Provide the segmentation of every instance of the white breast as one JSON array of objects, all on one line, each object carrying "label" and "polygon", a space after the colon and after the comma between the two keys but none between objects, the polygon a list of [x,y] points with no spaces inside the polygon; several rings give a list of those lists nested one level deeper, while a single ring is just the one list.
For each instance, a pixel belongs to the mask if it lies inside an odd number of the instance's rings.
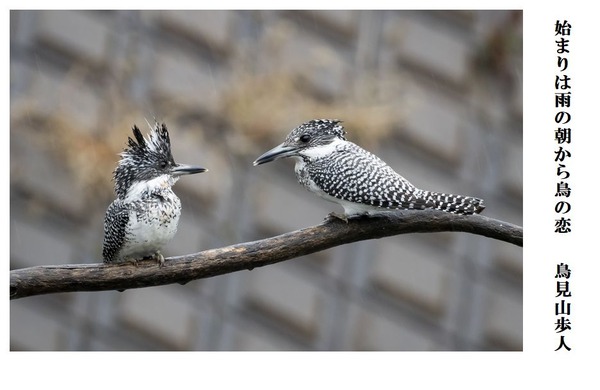
[{"label": "white breast", "polygon": [[144,212],[135,212],[131,214],[127,230],[127,242],[123,247],[120,253],[121,257],[131,257],[138,258],[153,255],[172,239],[176,233],[181,212],[180,200],[175,196],[171,200],[170,206],[162,205],[159,203],[147,208]]},{"label": "white breast", "polygon": [[181,212],[181,203],[179,199],[171,189],[172,180],[167,174],[146,182],[135,183],[128,191],[125,201],[133,204],[126,230],[126,240],[119,254],[119,258],[133,258],[137,259],[152,255],[158,251],[173,238],[176,233]]}]

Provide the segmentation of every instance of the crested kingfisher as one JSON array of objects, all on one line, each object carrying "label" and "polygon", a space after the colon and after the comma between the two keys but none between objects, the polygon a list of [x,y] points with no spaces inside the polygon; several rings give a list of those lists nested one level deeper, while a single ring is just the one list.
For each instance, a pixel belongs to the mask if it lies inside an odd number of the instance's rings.
[{"label": "crested kingfisher", "polygon": [[389,210],[408,209],[421,210],[430,208],[452,213],[468,215],[481,212],[485,207],[481,199],[469,196],[455,195],[418,189],[378,157],[346,139],[344,128],[339,120],[320,119],[303,123],[291,131],[283,143],[268,151],[254,161],[255,166],[289,156],[296,160],[295,171],[298,180],[305,188],[323,198],[338,204],[344,208],[344,215],[330,214],[345,220],[352,216],[378,213]]},{"label": "crested kingfisher", "polygon": [[159,266],[164,265],[164,257],[159,250],[175,235],[181,213],[181,202],[171,188],[182,175],[194,174],[208,171],[204,168],[176,163],[172,155],[170,139],[166,124],[156,124],[146,140],[137,126],[132,127],[134,138],[129,137],[127,146],[121,154],[121,158],[114,172],[114,178],[116,198],[107,209],[104,224],[103,259],[105,263],[124,262],[130,261],[136,264],[137,260],[149,257],[158,261]]}]

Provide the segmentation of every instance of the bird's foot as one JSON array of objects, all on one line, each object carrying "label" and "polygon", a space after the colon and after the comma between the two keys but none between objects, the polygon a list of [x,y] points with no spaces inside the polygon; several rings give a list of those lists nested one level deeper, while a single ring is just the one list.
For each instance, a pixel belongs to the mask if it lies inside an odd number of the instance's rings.
[{"label": "bird's foot", "polygon": [[159,267],[163,267],[165,263],[165,260],[163,255],[158,251],[153,255],[153,257],[157,262]]},{"label": "bird's foot", "polygon": [[346,223],[348,223],[348,218],[345,214],[341,214],[333,212],[331,212],[325,217],[325,221],[328,222],[334,221],[334,220],[338,219],[343,221]]}]

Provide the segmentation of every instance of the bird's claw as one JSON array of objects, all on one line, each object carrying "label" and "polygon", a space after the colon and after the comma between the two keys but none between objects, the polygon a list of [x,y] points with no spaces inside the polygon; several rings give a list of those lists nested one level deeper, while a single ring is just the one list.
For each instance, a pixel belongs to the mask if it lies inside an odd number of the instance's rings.
[{"label": "bird's claw", "polygon": [[158,265],[159,267],[163,267],[165,263],[165,261],[164,257],[161,253],[157,251],[154,256],[154,259],[157,260]]},{"label": "bird's claw", "polygon": [[333,212],[331,212],[325,217],[325,221],[327,222],[331,222],[337,219],[344,221],[346,223],[348,223],[348,218],[345,214],[341,214]]}]

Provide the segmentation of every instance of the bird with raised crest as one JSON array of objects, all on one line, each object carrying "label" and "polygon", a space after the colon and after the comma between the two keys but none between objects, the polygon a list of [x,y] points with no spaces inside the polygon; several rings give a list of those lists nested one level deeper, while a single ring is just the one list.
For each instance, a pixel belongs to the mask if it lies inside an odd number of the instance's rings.
[{"label": "bird with raised crest", "polygon": [[129,137],[127,148],[120,154],[121,158],[114,172],[114,178],[116,198],[110,205],[106,212],[104,226],[103,259],[105,263],[130,262],[137,264],[137,260],[145,258],[154,258],[161,267],[164,263],[164,258],[160,251],[163,246],[175,236],[181,212],[181,202],[171,188],[182,175],[194,174],[208,171],[204,168],[176,163],[172,155],[170,139],[166,125],[156,123],[149,136],[146,140],[137,126],[132,127],[134,138]]},{"label": "bird with raised crest", "polygon": [[323,198],[338,204],[345,208],[342,215],[331,213],[331,215],[347,221],[349,217],[374,214],[392,210],[412,210],[435,209],[451,213],[468,215],[481,212],[485,207],[481,198],[422,190],[417,188],[378,157],[346,139],[345,132],[340,120],[318,119],[304,123],[292,130],[283,143],[268,151],[254,161],[255,166],[290,156],[296,160],[295,171],[298,180],[305,188]]}]

